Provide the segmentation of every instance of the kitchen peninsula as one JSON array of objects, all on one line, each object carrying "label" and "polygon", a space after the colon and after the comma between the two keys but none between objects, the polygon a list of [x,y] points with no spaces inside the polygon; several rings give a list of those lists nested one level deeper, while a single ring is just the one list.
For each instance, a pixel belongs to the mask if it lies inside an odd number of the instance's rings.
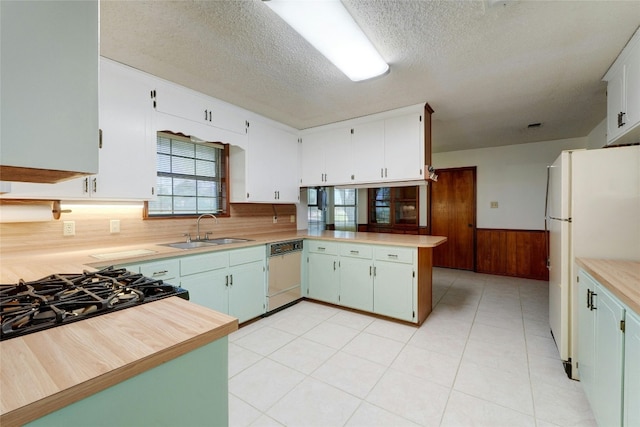
[{"label": "kitchen peninsula", "polygon": [[[172,296],[165,299],[4,341],[0,345],[3,367],[0,377],[1,398],[0,417],[2,425],[21,425],[47,415],[72,426],[67,416],[72,413],[79,417],[77,424],[86,423],[89,411],[83,408],[104,393],[109,393],[109,400],[115,395],[127,395],[123,390],[133,385],[134,403],[131,408],[132,412],[157,414],[158,423],[172,421],[167,413],[182,413],[174,405],[185,408],[186,390],[191,390],[208,400],[206,404],[200,401],[199,407],[207,407],[206,416],[211,417],[210,406],[220,406],[219,414],[225,419],[227,408],[227,335],[237,329],[237,319]],[[38,250],[8,253],[4,250],[0,276],[1,283],[15,283],[19,279],[34,280],[55,272],[73,273],[110,264],[151,261],[222,250],[229,250],[298,238],[310,241],[385,248],[392,247],[416,251],[416,319],[411,323],[421,323],[431,311],[432,248],[446,241],[446,237],[339,232],[308,233],[304,230],[239,236],[252,241],[184,251],[164,246],[165,242],[153,241],[114,247],[94,247],[53,254]],[[95,254],[130,254],[145,250],[144,255],[96,261]],[[183,387],[176,397],[176,381],[189,381],[193,385]],[[97,417],[113,425],[117,420],[105,414]],[[185,409],[190,417],[199,417],[198,411]],[[156,401],[163,396],[168,397],[171,404]],[[117,409],[118,414],[127,414],[129,410]],[[70,404],[77,405],[53,412]],[[186,365],[198,369],[185,369]]]}]

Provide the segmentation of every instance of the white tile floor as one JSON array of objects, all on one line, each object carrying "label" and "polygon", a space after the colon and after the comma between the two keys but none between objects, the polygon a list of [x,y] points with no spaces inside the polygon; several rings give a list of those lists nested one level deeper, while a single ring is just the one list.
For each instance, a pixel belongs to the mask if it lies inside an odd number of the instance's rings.
[{"label": "white tile floor", "polygon": [[485,275],[456,270],[434,269],[434,310],[425,323],[418,328],[305,301],[241,329],[230,336],[229,353],[230,427],[255,426],[492,426],[596,426],[580,384],[566,377],[548,327],[548,295],[546,282]]}]

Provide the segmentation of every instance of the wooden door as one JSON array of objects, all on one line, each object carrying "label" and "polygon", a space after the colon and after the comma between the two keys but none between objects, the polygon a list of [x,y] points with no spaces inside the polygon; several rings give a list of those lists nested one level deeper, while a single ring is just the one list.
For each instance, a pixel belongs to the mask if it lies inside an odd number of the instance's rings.
[{"label": "wooden door", "polygon": [[447,237],[448,241],[434,249],[433,260],[433,266],[470,270],[475,270],[476,191],[476,167],[437,170],[438,181],[430,183],[431,189],[430,212],[431,230],[430,234]]}]

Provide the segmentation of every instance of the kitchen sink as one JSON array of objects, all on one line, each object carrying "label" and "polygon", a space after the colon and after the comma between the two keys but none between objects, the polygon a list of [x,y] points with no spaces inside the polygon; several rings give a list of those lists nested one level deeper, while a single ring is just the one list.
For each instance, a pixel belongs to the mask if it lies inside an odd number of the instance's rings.
[{"label": "kitchen sink", "polygon": [[167,246],[179,249],[191,249],[203,247],[215,246],[219,244],[211,241],[192,241],[190,242],[179,242],[164,244],[161,245]]},{"label": "kitchen sink", "polygon": [[223,244],[227,244],[240,243],[252,241],[253,240],[248,239],[236,238],[230,238],[227,237],[223,238],[219,238],[207,240],[206,242],[210,242],[221,245]]},{"label": "kitchen sink", "polygon": [[221,238],[205,240],[195,240],[188,242],[179,242],[164,244],[161,245],[167,246],[179,249],[192,249],[204,247],[247,242],[252,240],[248,239],[234,238],[224,237],[226,238]]}]

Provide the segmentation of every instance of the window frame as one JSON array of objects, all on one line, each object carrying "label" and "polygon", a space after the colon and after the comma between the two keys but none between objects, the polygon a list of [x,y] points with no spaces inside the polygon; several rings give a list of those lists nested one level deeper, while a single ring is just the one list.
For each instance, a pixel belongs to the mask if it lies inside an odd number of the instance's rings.
[{"label": "window frame", "polygon": [[[156,132],[156,147],[155,151],[157,157],[157,137],[163,134],[172,139],[185,141],[195,144],[213,144],[222,146],[222,152],[221,159],[223,164],[221,168],[224,172],[220,180],[224,190],[222,197],[224,207],[224,211],[219,213],[213,213],[219,218],[230,217],[230,190],[229,186],[230,182],[229,173],[229,154],[230,152],[229,145],[220,141],[212,141],[194,142],[189,135],[164,130]],[[197,218],[204,213],[210,212],[182,214],[150,214],[149,205],[149,201],[145,201],[143,211],[143,219],[148,220],[177,219]],[[158,166],[156,160],[156,179],[158,175]],[[156,184],[153,191],[155,196],[157,189]]]}]

